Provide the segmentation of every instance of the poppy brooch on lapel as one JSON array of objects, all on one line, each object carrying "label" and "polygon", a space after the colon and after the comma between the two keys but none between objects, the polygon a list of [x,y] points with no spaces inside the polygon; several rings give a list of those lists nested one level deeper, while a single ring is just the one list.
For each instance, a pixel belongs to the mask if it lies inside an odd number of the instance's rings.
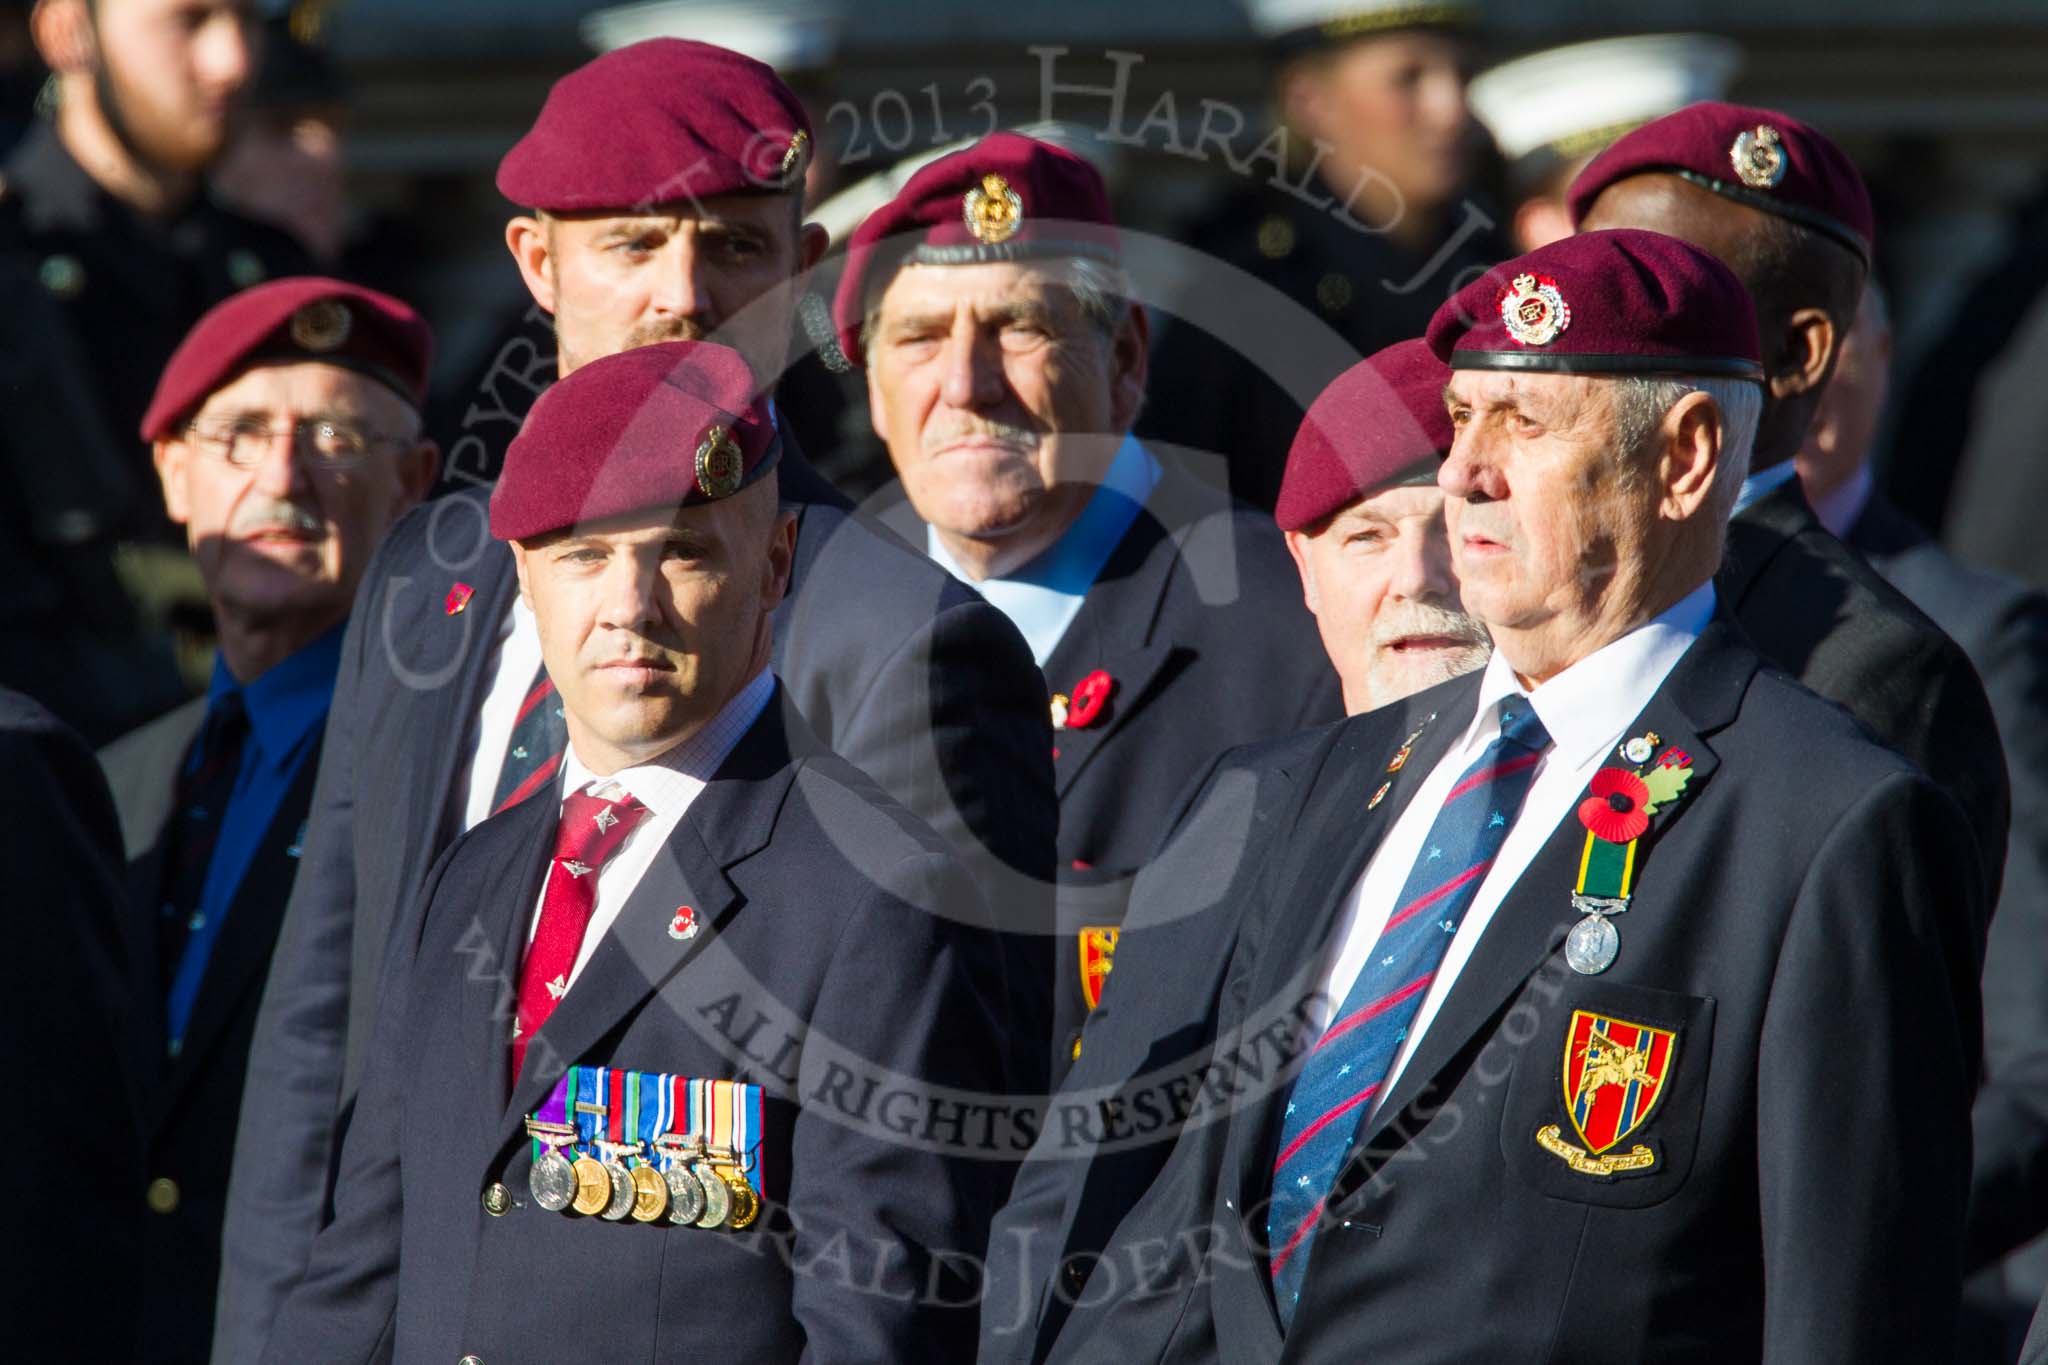
[{"label": "poppy brooch on lapel", "polygon": [[1085,676],[1075,685],[1071,695],[1056,692],[1051,699],[1051,723],[1055,730],[1088,728],[1101,718],[1115,687],[1115,681],[1106,670],[1096,669]]}]

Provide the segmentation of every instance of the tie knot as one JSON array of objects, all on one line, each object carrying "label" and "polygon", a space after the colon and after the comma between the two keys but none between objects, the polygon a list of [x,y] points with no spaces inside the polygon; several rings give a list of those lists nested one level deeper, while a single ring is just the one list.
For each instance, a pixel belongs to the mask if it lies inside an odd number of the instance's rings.
[{"label": "tie knot", "polygon": [[1502,743],[1515,745],[1533,751],[1540,751],[1549,744],[1550,738],[1545,727],[1525,697],[1509,697],[1500,702],[1500,739]]},{"label": "tie knot", "polygon": [[600,867],[647,813],[647,808],[628,793],[610,799],[580,791],[569,794],[563,801],[556,844],[556,858]]}]

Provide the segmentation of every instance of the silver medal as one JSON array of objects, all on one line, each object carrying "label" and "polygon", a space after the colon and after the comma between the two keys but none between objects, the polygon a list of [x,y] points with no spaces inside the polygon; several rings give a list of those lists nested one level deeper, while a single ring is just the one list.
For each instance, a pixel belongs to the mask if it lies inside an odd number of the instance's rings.
[{"label": "silver medal", "polygon": [[729,1218],[731,1203],[731,1191],[722,1178],[707,1162],[692,1162],[691,1173],[705,1195],[704,1210],[694,1222],[697,1227],[709,1229],[723,1227]]},{"label": "silver medal", "polygon": [[1619,948],[1619,933],[1606,916],[1595,914],[1582,919],[1570,930],[1565,943],[1565,956],[1570,967],[1579,974],[1594,975],[1602,973],[1616,961]]},{"label": "silver medal", "polygon": [[605,1160],[602,1165],[611,1182],[611,1199],[600,1215],[606,1220],[620,1221],[628,1217],[632,1211],[637,1193],[629,1171],[624,1165],[614,1160]]},{"label": "silver medal", "polygon": [[542,1208],[554,1212],[563,1212],[571,1206],[576,1190],[576,1181],[572,1165],[557,1149],[550,1148],[533,1165],[529,1179],[530,1192],[535,1203]]},{"label": "silver medal", "polygon": [[703,1187],[692,1173],[679,1163],[669,1164],[663,1174],[670,1192],[669,1222],[679,1225],[695,1224],[705,1211],[706,1198]]}]

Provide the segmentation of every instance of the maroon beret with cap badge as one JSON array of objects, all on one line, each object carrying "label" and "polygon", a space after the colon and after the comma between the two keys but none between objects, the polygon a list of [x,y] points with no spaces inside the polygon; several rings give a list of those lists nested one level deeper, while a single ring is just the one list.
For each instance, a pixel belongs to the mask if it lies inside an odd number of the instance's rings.
[{"label": "maroon beret with cap badge", "polygon": [[847,263],[836,292],[833,313],[843,352],[856,364],[862,363],[859,333],[869,295],[903,264],[949,265],[1082,256],[1113,263],[1119,258],[1118,238],[1103,178],[1088,161],[1059,147],[1012,132],[1000,132],[918,169],[891,201],[869,215],[849,237]]},{"label": "maroon beret with cap badge", "polygon": [[1595,374],[1648,374],[1762,380],[1755,311],[1749,293],[1737,277],[1713,255],[1680,239],[1640,229],[1613,229],[1567,237],[1497,266],[1453,296],[1433,316],[1426,334],[1433,353],[1452,368]]},{"label": "maroon beret with cap badge", "polygon": [[300,275],[271,281],[234,294],[201,316],[167,361],[139,430],[143,441],[167,440],[213,392],[250,367],[261,364],[327,363],[360,372],[394,390],[417,410],[425,401],[433,348],[432,329],[412,308],[394,297],[331,278]]},{"label": "maroon beret with cap badge", "polygon": [[598,57],[556,81],[531,129],[502,158],[495,181],[502,195],[523,207],[556,213],[643,210],[661,204],[735,193],[788,191],[800,185],[810,156],[812,135],[807,114],[797,97],[769,66],[729,49],[677,38],[657,38],[625,46]]},{"label": "maroon beret with cap badge", "polygon": [[756,377],[739,352],[710,341],[671,341],[631,349],[584,364],[543,392],[510,445],[490,503],[490,533],[500,540],[520,540],[637,511],[707,503],[731,496],[766,475],[776,462],[780,446]]},{"label": "maroon beret with cap badge", "polygon": [[1342,373],[1313,401],[1290,448],[1274,514],[1282,531],[1307,531],[1359,498],[1400,482],[1434,484],[1438,465],[1450,448],[1455,434],[1442,395],[1451,372],[1420,337],[1387,347]]},{"label": "maroon beret with cap badge", "polygon": [[1600,193],[1614,183],[1638,174],[1669,173],[1740,204],[1792,220],[1833,238],[1870,264],[1874,246],[1874,215],[1867,189],[1853,162],[1832,141],[1804,123],[1772,110],[1705,100],[1655,120],[1623,136],[1587,165],[1568,188],[1567,201],[1574,223],[1581,221]]}]

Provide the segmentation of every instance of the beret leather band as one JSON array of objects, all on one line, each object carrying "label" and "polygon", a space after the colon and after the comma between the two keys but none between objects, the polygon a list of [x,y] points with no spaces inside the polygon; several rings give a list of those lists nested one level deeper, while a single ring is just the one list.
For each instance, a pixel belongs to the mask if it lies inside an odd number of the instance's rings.
[{"label": "beret leather band", "polygon": [[961,265],[1055,258],[1086,257],[1114,265],[1120,261],[1120,255],[1113,246],[1097,241],[1035,238],[993,244],[947,245],[921,243],[913,247],[903,259],[903,263],[931,265]]},{"label": "beret leather band", "polygon": [[1868,269],[1874,261],[1870,244],[1863,236],[1841,220],[1805,205],[1761,194],[1734,183],[1705,175],[1687,168],[1671,167],[1668,172],[1711,192],[1762,212],[1785,217],[1828,236],[1854,253]]},{"label": "beret leather band", "polygon": [[1448,363],[1454,369],[1514,370],[1535,372],[1723,377],[1762,382],[1764,374],[1760,363],[1741,358],[1722,355],[1687,356],[1484,350],[1453,351]]}]

